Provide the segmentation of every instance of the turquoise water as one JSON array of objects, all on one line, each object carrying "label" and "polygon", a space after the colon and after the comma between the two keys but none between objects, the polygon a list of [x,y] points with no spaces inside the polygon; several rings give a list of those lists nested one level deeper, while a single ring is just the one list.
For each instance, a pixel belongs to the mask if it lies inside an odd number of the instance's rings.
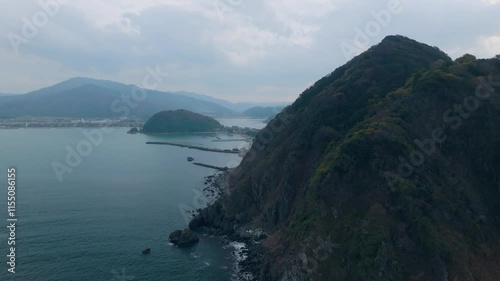
[{"label": "turquoise water", "polygon": [[[203,176],[212,175],[215,171],[193,165],[185,160],[187,156],[193,156],[199,162],[220,166],[235,166],[241,160],[237,155],[208,152],[168,146],[146,145],[146,141],[162,139],[170,141],[231,149],[246,146],[245,142],[212,142],[217,138],[238,138],[238,136],[163,136],[127,135],[125,129],[119,129],[104,135],[102,143],[92,147],[92,151],[69,173],[64,173],[60,182],[52,167],[54,161],[66,164],[66,146],[76,148],[81,141],[86,139],[81,129],[19,129],[15,130],[0,130],[0,241],[0,280],[44,281],[49,280],[180,280],[232,280],[234,261],[226,243],[217,238],[202,236],[200,243],[189,249],[180,249],[169,245],[166,240],[171,231],[186,227],[185,219],[179,208],[179,204],[188,207],[198,207],[205,202],[197,197],[194,191],[203,188]],[[17,168],[17,187],[16,274],[8,273],[7,256],[7,168],[12,166]],[[142,256],[141,249],[151,247],[151,254]]]}]

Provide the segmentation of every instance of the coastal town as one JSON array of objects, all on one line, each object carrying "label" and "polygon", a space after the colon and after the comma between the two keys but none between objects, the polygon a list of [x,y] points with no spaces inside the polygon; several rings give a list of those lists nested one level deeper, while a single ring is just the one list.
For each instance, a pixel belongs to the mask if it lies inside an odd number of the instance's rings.
[{"label": "coastal town", "polygon": [[[103,128],[107,127],[111,128],[142,128],[147,120],[143,118],[136,117],[111,119],[107,118],[75,118],[53,117],[19,117],[21,118],[3,119],[0,118],[0,129],[36,128]],[[242,134],[247,136],[254,137],[259,130],[255,128],[232,126],[220,129],[221,132],[226,132],[232,134]]]},{"label": "coastal town", "polygon": [[83,118],[48,117],[47,117],[18,117],[20,118],[4,119],[0,119],[0,129],[30,128],[73,128],[90,127],[94,128],[103,127],[141,127],[145,123],[145,119],[131,117],[131,118],[102,119],[98,118],[91,118],[87,119]]}]

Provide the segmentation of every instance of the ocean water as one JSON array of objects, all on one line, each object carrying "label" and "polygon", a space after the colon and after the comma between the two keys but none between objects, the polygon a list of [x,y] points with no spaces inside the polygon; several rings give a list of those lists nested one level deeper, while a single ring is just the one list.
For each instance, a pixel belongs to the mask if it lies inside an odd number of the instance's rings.
[{"label": "ocean water", "polygon": [[259,119],[239,118],[218,118],[217,121],[219,121],[222,125],[227,126],[236,126],[244,128],[247,127],[251,128],[260,129],[264,128],[267,124],[264,121],[267,119]]},{"label": "ocean water", "polygon": [[[209,152],[177,147],[144,144],[148,141],[167,141],[221,148],[240,148],[249,144],[243,141],[225,142],[213,142],[217,139],[242,138],[237,136],[217,135],[164,135],[160,136],[128,135],[125,129],[116,129],[110,133],[105,133],[101,142],[88,148],[81,145],[87,139],[80,129],[16,129],[12,130],[0,130],[0,257],[0,280],[44,281],[101,280],[170,280],[174,281],[233,280],[234,257],[230,254],[233,250],[227,242],[215,237],[200,236],[201,242],[189,249],[180,249],[167,244],[167,237],[172,230],[186,228],[185,214],[180,209],[199,208],[206,202],[200,194],[205,176],[216,174],[214,170],[196,166],[186,160],[189,155],[199,162],[220,166],[235,166],[242,160],[238,155]],[[16,210],[16,274],[8,273],[7,216],[7,170],[10,166],[17,169]],[[85,152],[80,162],[70,167],[66,159],[69,149],[77,150],[80,144],[80,152]],[[60,181],[52,166],[56,161],[72,170],[63,174]],[[140,253],[146,246],[152,249],[148,256]]]}]

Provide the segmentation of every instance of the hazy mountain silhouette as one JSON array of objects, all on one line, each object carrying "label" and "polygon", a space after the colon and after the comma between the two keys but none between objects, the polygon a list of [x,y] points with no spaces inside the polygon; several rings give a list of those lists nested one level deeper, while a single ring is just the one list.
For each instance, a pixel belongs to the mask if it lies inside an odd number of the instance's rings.
[{"label": "hazy mountain silhouette", "polygon": [[87,118],[94,117],[113,117],[130,116],[149,117],[160,111],[169,110],[183,109],[202,114],[214,116],[234,116],[234,111],[215,103],[177,94],[151,90],[145,90],[146,98],[142,101],[143,94],[137,90],[136,96],[139,100],[134,99],[132,93],[137,87],[133,85],[127,85],[111,81],[77,77],[62,82],[52,86],[21,95],[9,96],[0,96],[0,117],[34,116],[39,117],[43,116]]}]

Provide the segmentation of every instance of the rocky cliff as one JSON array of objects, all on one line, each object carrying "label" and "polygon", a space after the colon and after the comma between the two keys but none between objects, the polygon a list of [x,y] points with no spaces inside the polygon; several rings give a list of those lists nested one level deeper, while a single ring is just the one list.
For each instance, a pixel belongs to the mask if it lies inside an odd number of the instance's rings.
[{"label": "rocky cliff", "polygon": [[438,49],[401,36],[391,36],[315,83],[259,133],[250,151],[239,166],[230,173],[230,186],[225,195],[195,218],[190,227],[210,226],[229,234],[242,233],[249,229],[261,229],[269,235],[258,244],[262,254],[252,256],[252,262],[258,262],[260,270],[254,270],[255,280],[413,280],[417,281],[474,280],[497,281],[500,277],[500,92],[500,61],[495,59],[480,59],[467,55],[454,61]]}]

